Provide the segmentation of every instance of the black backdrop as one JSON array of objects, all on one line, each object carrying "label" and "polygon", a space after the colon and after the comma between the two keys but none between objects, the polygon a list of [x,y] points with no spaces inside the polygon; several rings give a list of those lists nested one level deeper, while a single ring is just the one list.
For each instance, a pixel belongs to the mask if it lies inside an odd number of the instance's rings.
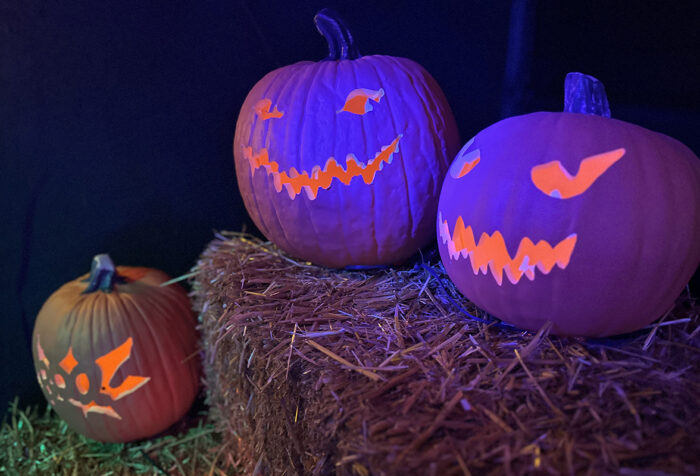
[{"label": "black backdrop", "polygon": [[240,230],[244,224],[252,228],[236,188],[231,148],[236,116],[248,90],[269,70],[301,60],[318,60],[327,54],[325,43],[315,30],[311,17],[325,5],[338,10],[351,26],[362,53],[411,57],[423,65],[440,83],[453,108],[463,140],[503,117],[539,110],[561,110],[564,74],[569,71],[587,72],[605,81],[614,116],[675,137],[700,152],[700,8],[697,2],[534,1],[305,1],[130,1],[4,0],[0,5],[0,138],[2,225],[2,356],[1,405],[18,394],[26,404],[41,398],[33,373],[29,342],[34,319],[43,301],[60,285],[87,271],[94,253],[109,252],[117,263],[157,267],[175,276],[187,272],[216,229]]}]

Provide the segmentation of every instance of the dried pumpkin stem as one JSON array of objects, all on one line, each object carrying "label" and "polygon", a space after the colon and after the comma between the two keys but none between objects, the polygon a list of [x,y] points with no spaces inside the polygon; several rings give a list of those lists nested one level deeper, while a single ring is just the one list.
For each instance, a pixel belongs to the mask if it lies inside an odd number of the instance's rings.
[{"label": "dried pumpkin stem", "polygon": [[338,13],[331,9],[326,8],[321,10],[315,15],[314,20],[317,29],[326,40],[329,48],[329,55],[323,60],[339,60],[356,59],[361,56],[350,31],[347,26]]},{"label": "dried pumpkin stem", "polygon": [[603,83],[592,76],[577,72],[572,72],[567,74],[565,81],[565,95],[564,112],[569,112],[585,114],[591,114],[606,117],[611,117],[611,113]]},{"label": "dried pumpkin stem", "polygon": [[86,281],[89,283],[83,294],[91,293],[97,291],[102,291],[108,293],[112,291],[115,284],[125,281],[122,277],[117,274],[116,268],[112,260],[108,254],[97,254],[92,261],[90,275]]}]

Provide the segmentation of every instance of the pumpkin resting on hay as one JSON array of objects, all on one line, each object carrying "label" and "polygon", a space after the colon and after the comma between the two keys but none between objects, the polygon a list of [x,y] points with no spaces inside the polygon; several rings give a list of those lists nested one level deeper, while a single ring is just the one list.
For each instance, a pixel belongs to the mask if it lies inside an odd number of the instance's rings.
[{"label": "pumpkin resting on hay", "polygon": [[524,329],[537,330],[548,320],[553,322],[552,332],[561,335],[607,336],[634,331],[665,315],[700,263],[700,159],[676,139],[610,117],[602,84],[588,76],[573,72],[567,77],[565,112],[541,112],[505,119],[480,132],[466,144],[451,165],[441,191],[437,222],[439,248],[447,273],[467,298],[492,314]]},{"label": "pumpkin resting on hay", "polygon": [[663,324],[624,339],[591,341],[548,336],[546,327],[533,334],[501,325],[479,323],[467,317],[459,307],[478,312],[455,289],[433,257],[431,261],[440,282],[423,268],[358,272],[334,271],[295,262],[268,243],[236,234],[225,234],[210,244],[199,260],[195,285],[195,306],[201,312],[208,400],[226,442],[221,451],[239,459],[247,474],[397,474],[636,474],[635,469],[683,474],[700,473],[700,425],[696,424],[700,408],[700,367],[697,354],[700,343],[698,302],[684,298]]},{"label": "pumpkin resting on hay", "polygon": [[438,84],[420,65],[408,59],[377,55],[360,56],[349,31],[335,13],[323,9],[315,18],[317,27],[329,43],[330,56],[321,62],[305,61],[274,70],[261,79],[248,94],[238,117],[233,145],[238,186],[246,208],[255,224],[265,236],[292,255],[324,266],[375,265],[400,263],[435,238],[433,226],[440,186],[448,165],[459,147],[457,127],[449,106]]}]

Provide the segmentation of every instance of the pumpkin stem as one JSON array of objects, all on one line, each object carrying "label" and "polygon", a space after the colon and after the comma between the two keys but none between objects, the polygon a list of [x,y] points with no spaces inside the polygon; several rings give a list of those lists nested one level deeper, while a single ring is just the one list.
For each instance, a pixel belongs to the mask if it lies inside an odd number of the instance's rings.
[{"label": "pumpkin stem", "polygon": [[564,87],[565,91],[564,112],[568,112],[598,115],[604,117],[611,117],[609,106],[603,83],[594,77],[578,72],[572,72],[567,74]]},{"label": "pumpkin stem", "polygon": [[333,10],[328,8],[324,8],[315,15],[314,20],[317,29],[326,40],[329,48],[329,55],[323,61],[334,60],[358,59],[361,55],[346,24],[338,14]]},{"label": "pumpkin stem", "polygon": [[108,293],[112,291],[115,284],[122,283],[126,281],[123,277],[117,274],[115,266],[108,254],[97,254],[92,261],[90,275],[86,281],[89,283],[83,294],[91,293],[99,290]]}]

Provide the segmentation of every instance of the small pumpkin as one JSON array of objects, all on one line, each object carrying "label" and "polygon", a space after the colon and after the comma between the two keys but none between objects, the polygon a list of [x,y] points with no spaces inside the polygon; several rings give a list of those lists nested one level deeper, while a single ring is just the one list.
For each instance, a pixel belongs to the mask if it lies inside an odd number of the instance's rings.
[{"label": "small pumpkin", "polygon": [[108,255],[99,255],[94,258],[91,272],[65,284],[49,297],[39,312],[34,326],[32,347],[37,379],[46,399],[71,428],[95,440],[110,442],[124,442],[150,437],[168,428],[188,411],[198,392],[200,376],[195,320],[186,292],[178,285],[160,286],[170,278],[162,271],[140,267],[115,267]]},{"label": "small pumpkin", "polygon": [[611,117],[603,85],[590,76],[572,72],[565,81],[565,112],[541,112],[505,119],[483,130],[464,146],[452,163],[442,187],[437,221],[439,249],[446,271],[460,291],[481,308],[506,321],[526,329],[535,330],[550,320],[553,333],[586,336],[608,336],[637,330],[662,316],[672,305],[700,262],[700,160],[685,145],[669,137]]},{"label": "small pumpkin", "polygon": [[440,186],[450,160],[459,148],[458,132],[453,115],[441,89],[427,71],[411,60],[388,56],[361,56],[348,29],[336,13],[326,9],[316,14],[315,25],[328,42],[330,55],[321,62],[304,61],[277,69],[264,76],[251,90],[241,108],[236,127],[233,148],[239,190],[251,218],[265,236],[291,255],[322,265],[333,267],[391,264],[403,261],[434,238],[433,226]]}]

